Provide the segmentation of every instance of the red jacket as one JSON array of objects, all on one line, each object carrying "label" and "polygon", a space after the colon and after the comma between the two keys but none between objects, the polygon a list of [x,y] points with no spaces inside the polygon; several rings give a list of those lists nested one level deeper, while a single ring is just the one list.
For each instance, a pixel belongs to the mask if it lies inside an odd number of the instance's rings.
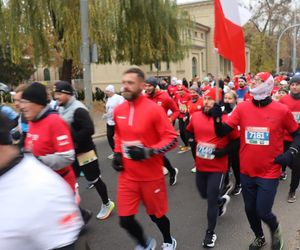
[{"label": "red jacket", "polygon": [[[164,152],[176,146],[177,134],[169,120],[164,110],[155,103],[144,96],[140,96],[132,102],[126,101],[115,108],[114,114],[115,126],[115,152],[121,152],[123,157],[122,157],[124,169],[121,173],[120,178],[125,178],[136,181],[149,181],[161,179],[164,175],[162,169],[163,163],[162,159]],[[127,156],[126,151],[126,147],[131,145],[136,145],[159,150],[162,154],[156,154],[149,158],[141,161],[134,161]]]},{"label": "red jacket", "polygon": [[[196,152],[196,157],[195,161],[197,170],[204,172],[218,172],[225,173],[228,169],[228,154],[220,158],[213,158],[212,153],[215,148],[223,149],[229,143],[230,139],[237,139],[239,136],[237,129],[233,130],[229,135],[223,137],[219,137],[215,134],[214,125],[214,119],[210,116],[205,115],[203,112],[195,112],[191,117],[191,119],[186,129],[193,134],[194,134],[197,145]],[[222,117],[226,122],[227,115],[223,115]],[[209,158],[212,157],[213,159]]]},{"label": "red jacket", "polygon": [[203,101],[202,97],[199,97],[197,101],[196,102],[192,102],[192,100],[190,100],[187,104],[187,111],[189,114],[190,115],[194,114],[193,113],[197,111],[201,111],[203,106]]},{"label": "red jacket", "polygon": [[155,96],[146,95],[148,98],[156,103],[164,109],[166,113],[170,110],[172,111],[171,120],[174,121],[176,120],[180,113],[180,112],[176,104],[172,98],[165,92],[158,90],[157,90],[154,95]]},{"label": "red jacket", "polygon": [[[74,150],[72,139],[68,125],[62,120],[58,114],[49,114],[44,118],[35,122],[29,122],[29,128],[25,142],[25,149],[26,149],[32,152],[34,156],[44,156],[57,153],[62,153]],[[56,171],[59,174],[65,179],[74,192],[75,190],[76,178],[71,165],[70,165]]]}]

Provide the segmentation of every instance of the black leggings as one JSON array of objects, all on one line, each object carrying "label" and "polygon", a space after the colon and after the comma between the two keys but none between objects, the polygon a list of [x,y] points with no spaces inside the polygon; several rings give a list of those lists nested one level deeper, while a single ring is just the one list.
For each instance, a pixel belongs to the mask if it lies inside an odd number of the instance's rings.
[{"label": "black leggings", "polygon": [[207,172],[201,172],[197,171],[196,174],[196,184],[201,197],[204,199],[207,199],[208,206],[207,209],[207,213],[208,225],[207,229],[213,232],[216,226],[217,218],[219,213],[220,193],[220,191],[222,187],[224,179],[224,175],[223,173]]},{"label": "black leggings", "polygon": [[[146,239],[144,234],[143,229],[137,221],[134,215],[130,215],[132,216],[121,216],[120,219],[120,226],[125,229],[127,230],[127,231],[137,242],[139,244],[145,248],[147,246]],[[160,218],[158,218],[153,215],[149,215],[151,219],[158,227],[163,236],[164,242],[167,243],[172,243],[172,240],[170,232],[170,222],[168,218],[169,217],[163,216]]]},{"label": "black leggings", "polygon": [[109,124],[106,125],[107,131],[107,139],[110,146],[113,151],[115,146],[114,143],[114,136],[115,126],[113,125],[107,125]]},{"label": "black leggings", "polygon": [[174,175],[175,174],[175,170],[172,166],[168,158],[164,155],[163,158],[164,167],[166,167],[170,174],[170,175]]},{"label": "black leggings", "polygon": [[185,121],[184,122],[182,118],[178,118],[179,122],[179,127],[180,135],[181,139],[185,146],[188,146],[188,141],[186,137],[186,131],[185,133],[186,128],[186,124],[187,125]]},{"label": "black leggings", "polygon": [[228,171],[225,177],[225,181],[224,182],[226,186],[228,184],[230,180],[229,179],[229,171],[230,167],[232,168],[235,179],[235,185],[240,185],[240,166],[239,153],[239,149],[236,150],[236,151],[229,153],[228,158]]}]

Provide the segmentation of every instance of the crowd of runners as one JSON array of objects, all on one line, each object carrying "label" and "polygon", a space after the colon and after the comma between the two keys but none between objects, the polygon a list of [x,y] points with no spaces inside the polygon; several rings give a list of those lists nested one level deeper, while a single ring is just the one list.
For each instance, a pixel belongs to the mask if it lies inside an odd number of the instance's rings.
[{"label": "crowd of runners", "polygon": [[[75,91],[68,82],[60,81],[54,84],[54,89],[47,89],[43,84],[36,82],[29,85],[22,84],[16,88],[13,95],[16,111],[6,105],[0,106],[0,201],[0,249],[12,250],[19,249],[32,250],[49,249],[74,250],[82,229],[93,216],[92,212],[82,207],[76,178],[83,175],[90,184],[89,188],[95,188],[99,196],[99,211],[95,217],[100,220],[107,220],[116,207],[120,224],[136,242],[135,250],[152,250],[156,248],[156,240],[145,235],[143,228],[135,217],[142,202],[147,213],[162,234],[164,250],[180,249],[172,232],[168,216],[167,189],[164,175],[168,174],[168,186],[174,186],[181,174],[165,153],[179,147],[178,154],[189,154],[195,160],[191,170],[195,175],[197,189],[201,198],[207,200],[207,228],[203,235],[202,247],[213,248],[217,239],[215,230],[218,217],[225,215],[230,196],[243,195],[246,216],[255,239],[249,245],[249,250],[261,249],[266,243],[262,222],[268,226],[271,234],[271,250],[283,249],[282,233],[279,220],[272,211],[279,181],[287,180],[287,167],[291,168],[291,183],[286,202],[291,203],[296,202],[296,193],[300,178],[300,129],[300,74],[289,76],[284,74],[273,76],[267,72],[263,72],[216,80],[210,73],[201,81],[196,75],[190,82],[173,77],[169,79],[146,78],[144,72],[138,68],[131,68],[123,73],[121,93],[117,94],[113,84],[106,87],[106,110],[103,116],[107,125],[107,139],[112,151],[108,158],[112,160],[112,167],[119,172],[116,201],[112,201],[108,196],[107,186],[102,178],[96,148],[92,139],[94,125],[87,108],[75,98]],[[22,207],[31,211],[27,217],[17,216],[16,209]],[[232,171],[234,182],[229,178]],[[30,203],[34,198],[34,209]]]}]

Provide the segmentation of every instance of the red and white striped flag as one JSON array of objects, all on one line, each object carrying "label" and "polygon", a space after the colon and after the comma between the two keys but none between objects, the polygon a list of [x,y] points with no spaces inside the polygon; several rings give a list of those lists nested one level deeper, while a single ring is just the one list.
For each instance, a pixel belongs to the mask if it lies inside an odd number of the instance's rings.
[{"label": "red and white striped flag", "polygon": [[214,0],[215,8],[215,20],[214,43],[215,47],[220,55],[233,63],[235,75],[245,73],[246,68],[245,47],[244,35],[242,26],[251,18],[250,12],[247,10],[239,6],[237,0]]}]

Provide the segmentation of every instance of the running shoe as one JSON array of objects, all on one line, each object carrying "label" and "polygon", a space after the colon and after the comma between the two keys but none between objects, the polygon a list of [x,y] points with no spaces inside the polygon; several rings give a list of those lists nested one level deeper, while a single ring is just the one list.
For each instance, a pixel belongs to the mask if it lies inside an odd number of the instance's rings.
[{"label": "running shoe", "polygon": [[180,149],[177,153],[179,154],[184,153],[190,150],[191,148],[188,146],[182,146],[184,147],[180,147]]},{"label": "running shoe", "polygon": [[80,208],[81,215],[84,222],[84,225],[87,225],[91,218],[93,214],[91,211],[86,209]]},{"label": "running shoe", "polygon": [[191,170],[192,173],[196,173],[196,167],[193,167]]},{"label": "running shoe", "polygon": [[215,242],[217,238],[217,236],[213,231],[207,230],[206,233],[205,238],[202,243],[202,246],[205,248],[213,248],[215,246]]},{"label": "running shoe", "polygon": [[296,197],[295,192],[289,192],[287,200],[288,203],[292,203],[296,202]]},{"label": "running shoe", "polygon": [[177,242],[175,238],[172,237],[172,243],[163,243],[162,248],[164,250],[175,250],[177,246]]},{"label": "running shoe", "polygon": [[226,186],[224,186],[221,192],[221,195],[228,195],[232,190],[234,188],[233,183],[229,182]]},{"label": "running shoe", "polygon": [[282,172],[281,171],[280,180],[287,180],[287,173],[286,172]]},{"label": "running shoe", "polygon": [[261,249],[264,245],[266,245],[265,237],[264,236],[262,237],[256,237],[253,242],[249,245],[249,250],[257,250]]},{"label": "running shoe", "polygon": [[95,187],[93,183],[89,183],[87,187],[87,189],[93,189]]},{"label": "running shoe", "polygon": [[113,153],[109,155],[108,156],[107,158],[111,160],[113,159],[114,155]]},{"label": "running shoe", "polygon": [[179,170],[176,168],[173,169],[175,170],[173,174],[170,173],[169,184],[171,186],[175,185],[177,181],[177,178]]},{"label": "running shoe", "polygon": [[226,212],[228,203],[230,202],[230,197],[228,195],[224,195],[221,197],[221,201],[219,205],[219,215],[220,217],[224,215]]},{"label": "running shoe", "polygon": [[101,209],[97,215],[97,219],[102,220],[103,220],[109,217],[113,210],[115,206],[114,201],[113,203],[110,199],[108,203],[109,204],[102,204]]},{"label": "running shoe", "polygon": [[148,239],[147,242],[147,246],[146,248],[140,245],[137,245],[134,250],[155,250],[156,246],[156,242],[155,239]]},{"label": "running shoe", "polygon": [[279,224],[277,228],[272,234],[271,232],[272,241],[272,245],[271,249],[274,250],[282,250],[283,248],[283,242],[281,228]]},{"label": "running shoe", "polygon": [[234,189],[232,190],[231,195],[235,195],[235,196],[240,194],[242,190],[242,188],[241,184],[237,184],[239,185],[236,185]]}]

